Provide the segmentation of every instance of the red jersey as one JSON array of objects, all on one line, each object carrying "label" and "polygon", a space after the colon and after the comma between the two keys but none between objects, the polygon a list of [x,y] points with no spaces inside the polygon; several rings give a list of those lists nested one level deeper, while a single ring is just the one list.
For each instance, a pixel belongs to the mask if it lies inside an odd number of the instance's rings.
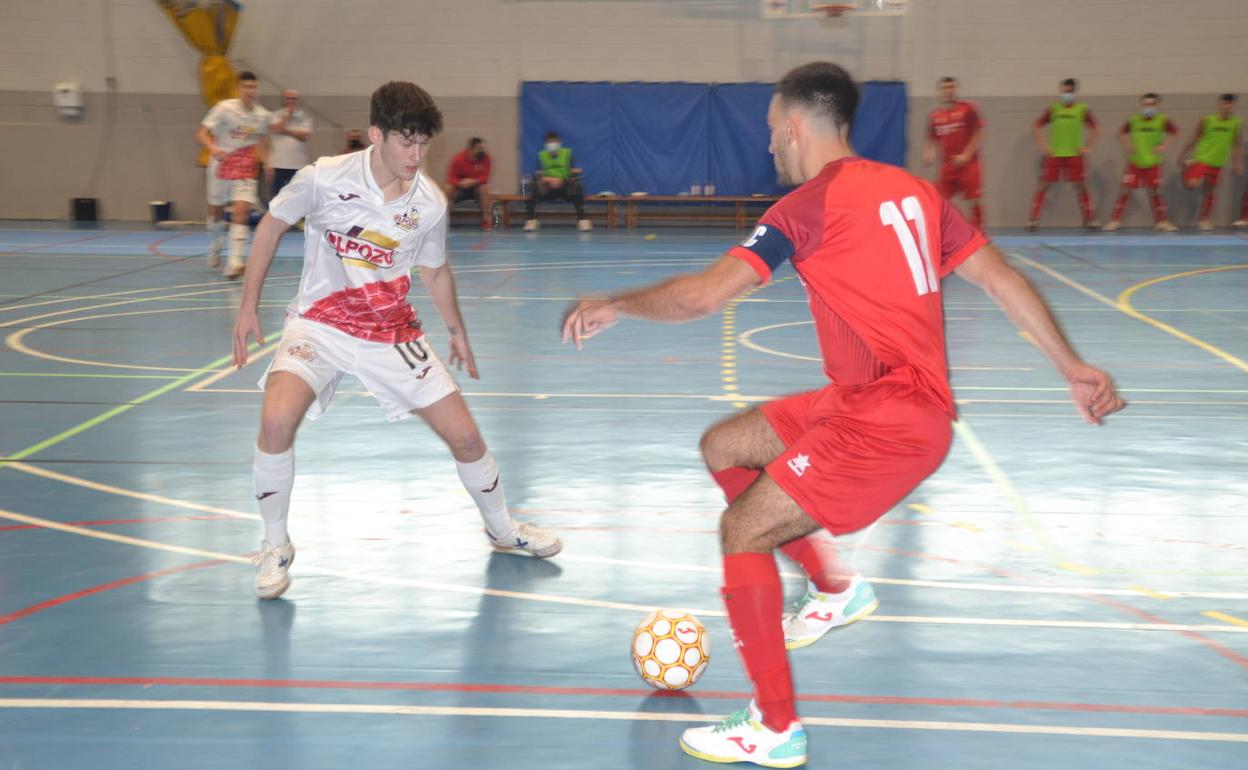
[{"label": "red jersey", "polygon": [[752,266],[765,283],[775,267],[790,259],[807,291],[827,377],[842,387],[866,384],[890,373],[901,375],[952,417],[956,416],[948,377],[940,280],[987,242],[931,184],[895,167],[852,156],[826,165],[820,174],[784,197],[767,211],[748,240],[728,252]]},{"label": "red jersey", "polygon": [[984,125],[978,112],[971,102],[959,101],[946,108],[938,108],[931,113],[929,119],[929,137],[938,142],[946,160],[963,152],[976,131]]},{"label": "red jersey", "polygon": [[487,183],[490,175],[491,167],[491,159],[487,152],[479,160],[473,158],[470,149],[464,149],[453,158],[448,169],[448,183],[456,187],[461,180],[469,178],[475,179],[482,185]]}]

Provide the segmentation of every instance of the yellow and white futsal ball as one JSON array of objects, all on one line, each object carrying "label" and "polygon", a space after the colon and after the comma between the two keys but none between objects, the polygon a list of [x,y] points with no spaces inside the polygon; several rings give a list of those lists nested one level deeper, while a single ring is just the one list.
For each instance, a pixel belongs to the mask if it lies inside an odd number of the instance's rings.
[{"label": "yellow and white futsal ball", "polygon": [[663,610],[649,615],[636,627],[632,642],[632,657],[635,668],[644,681],[657,689],[680,690],[689,687],[701,677],[710,662],[709,637],[704,627],[693,615],[679,611]]}]

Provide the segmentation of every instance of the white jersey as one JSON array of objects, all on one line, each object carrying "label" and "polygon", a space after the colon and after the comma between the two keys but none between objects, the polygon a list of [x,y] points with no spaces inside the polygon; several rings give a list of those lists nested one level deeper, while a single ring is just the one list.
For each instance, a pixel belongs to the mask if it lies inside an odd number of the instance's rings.
[{"label": "white jersey", "polygon": [[[271,149],[269,165],[278,169],[299,169],[308,163],[307,140],[301,140],[283,133],[274,133],[271,138]],[[311,133],[313,129],[313,119],[301,108],[297,108],[285,123],[285,127],[292,130]],[[281,121],[284,115],[284,109],[271,114],[271,125]]]},{"label": "white jersey", "polygon": [[254,104],[252,110],[246,110],[239,98],[221,100],[209,110],[202,123],[213,134],[215,143],[227,153],[258,144],[262,138],[268,134],[272,117],[271,113],[259,104]]},{"label": "white jersey", "polygon": [[300,170],[270,203],[269,213],[290,225],[305,219],[304,265],[298,293],[288,309],[288,317],[297,316],[332,326],[358,338],[390,344],[409,342],[423,336],[415,309],[406,301],[414,265],[436,268],[446,263],[447,201],[439,186],[420,171],[407,194],[386,204],[369,167],[373,147],[359,152],[322,159]]}]

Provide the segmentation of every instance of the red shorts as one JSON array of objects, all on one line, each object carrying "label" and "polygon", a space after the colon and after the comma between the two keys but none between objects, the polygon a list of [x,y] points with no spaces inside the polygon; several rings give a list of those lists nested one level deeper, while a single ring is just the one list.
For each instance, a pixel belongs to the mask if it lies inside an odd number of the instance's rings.
[{"label": "red shorts", "polygon": [[861,387],[830,386],[764,404],[760,410],[787,449],[766,467],[767,474],[814,520],[835,535],[858,531],[879,519],[941,465],[951,443],[952,433],[950,416],[906,381],[891,375]]},{"label": "red shorts", "polygon": [[1059,182],[1062,177],[1071,182],[1084,182],[1084,165],[1082,155],[1070,157],[1057,157],[1049,156],[1045,158],[1043,163],[1042,178],[1044,182]]},{"label": "red shorts", "polygon": [[1158,189],[1160,185],[1160,165],[1147,168],[1140,168],[1128,162],[1127,168],[1122,178],[1122,185],[1131,189],[1146,188]]},{"label": "red shorts", "polygon": [[981,173],[979,160],[977,158],[964,165],[958,166],[946,161],[942,166],[938,186],[943,197],[949,198],[960,192],[967,200],[978,200],[981,196]]},{"label": "red shorts", "polygon": [[1184,182],[1193,186],[1198,182],[1203,181],[1210,187],[1216,186],[1220,176],[1221,171],[1221,167],[1215,167],[1199,162],[1192,162],[1185,167],[1183,174]]}]

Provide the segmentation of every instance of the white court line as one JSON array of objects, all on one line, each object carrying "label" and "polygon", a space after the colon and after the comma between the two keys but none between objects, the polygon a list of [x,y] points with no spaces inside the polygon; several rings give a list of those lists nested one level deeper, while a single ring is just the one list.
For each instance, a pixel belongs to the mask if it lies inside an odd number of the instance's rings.
[{"label": "white court line", "polygon": [[[874,576],[863,576],[866,581],[875,584],[953,590],[963,590],[1050,595],[1090,595],[1139,597],[1139,592],[1134,589],[1121,589],[1090,587],[1069,587],[1026,585],[1003,585],[949,581],[889,578]],[[722,567],[631,560],[575,554],[561,553],[558,561],[585,562],[670,571],[680,571],[721,574]],[[1160,592],[1175,598],[1213,598],[1243,600],[1248,599],[1248,592],[1198,592],[1165,590]],[[782,572],[781,577],[793,579],[805,579],[804,573]]]},{"label": "white court line", "polygon": [[[721,720],[723,715],[621,711],[521,708],[421,706],[380,704],[349,704],[242,701],[15,698],[2,698],[0,708],[21,709],[191,711],[424,716],[603,720],[707,723]],[[802,717],[803,724],[829,727],[993,733],[1248,743],[1248,733],[1166,730],[1033,724],[811,717]]]},{"label": "white court line", "polygon": [[[631,611],[643,614],[662,609],[676,609],[710,617],[723,617],[727,614],[722,610],[634,604],[567,596],[502,590],[468,585],[330,570],[316,566],[309,575],[324,575],[350,580],[418,588],[425,590],[536,601],[548,603]],[[1092,630],[1224,633],[1248,633],[1248,628],[1216,624],[1188,625],[1157,623],[1134,623],[993,618],[884,616],[874,615],[864,618],[863,622],[874,622],[1005,627],[1059,628]],[[97,531],[0,509],[0,517],[23,523],[86,537],[128,545],[238,563],[252,564],[248,558]]]}]

